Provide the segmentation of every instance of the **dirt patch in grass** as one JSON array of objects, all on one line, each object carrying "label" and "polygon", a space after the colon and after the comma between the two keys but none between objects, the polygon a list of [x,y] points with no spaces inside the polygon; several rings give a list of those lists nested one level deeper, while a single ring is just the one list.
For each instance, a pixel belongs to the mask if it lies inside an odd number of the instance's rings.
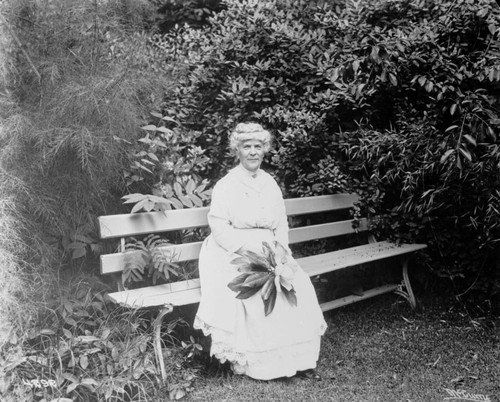
[{"label": "dirt patch in grass", "polygon": [[500,401],[500,319],[496,317],[486,319],[480,317],[472,318],[460,307],[450,307],[435,299],[424,300],[421,311],[415,312],[391,294],[327,313],[328,330],[323,339],[318,371],[324,378],[320,382],[295,378],[265,382],[238,376],[226,378],[211,374],[201,375],[187,401],[401,401],[441,401],[451,397],[449,391],[463,391],[469,394],[488,396],[491,401]]}]

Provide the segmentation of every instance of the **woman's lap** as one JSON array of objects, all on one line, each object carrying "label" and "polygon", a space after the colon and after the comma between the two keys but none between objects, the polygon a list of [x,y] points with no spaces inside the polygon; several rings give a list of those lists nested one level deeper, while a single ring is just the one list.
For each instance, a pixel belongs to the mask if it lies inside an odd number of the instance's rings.
[{"label": "woman's lap", "polygon": [[278,294],[276,304],[272,313],[265,317],[264,304],[259,293],[245,300],[236,299],[236,294],[226,286],[239,273],[230,262],[233,257],[209,238],[204,244],[200,256],[200,274],[202,295],[195,326],[212,336],[212,348],[211,353],[221,360],[229,360],[235,363],[235,372],[241,371],[255,378],[268,379],[275,375],[284,376],[292,376],[296,371],[313,368],[318,357],[320,338],[326,328],[322,313],[319,307],[314,289],[308,276],[300,269],[296,274],[293,284],[297,297],[297,306],[292,306],[282,294]]}]

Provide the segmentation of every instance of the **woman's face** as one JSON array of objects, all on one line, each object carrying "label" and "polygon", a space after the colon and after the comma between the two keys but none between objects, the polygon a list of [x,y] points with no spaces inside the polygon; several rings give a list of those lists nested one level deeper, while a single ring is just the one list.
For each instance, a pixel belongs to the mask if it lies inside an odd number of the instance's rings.
[{"label": "woman's face", "polygon": [[253,140],[248,140],[239,142],[237,150],[237,155],[241,165],[247,170],[251,172],[254,172],[258,170],[262,162],[264,155],[264,147],[261,141],[251,139]]}]

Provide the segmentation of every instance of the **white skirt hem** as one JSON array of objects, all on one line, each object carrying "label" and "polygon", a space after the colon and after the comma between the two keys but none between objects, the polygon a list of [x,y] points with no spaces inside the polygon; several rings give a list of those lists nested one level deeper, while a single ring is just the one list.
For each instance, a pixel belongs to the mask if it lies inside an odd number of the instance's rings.
[{"label": "white skirt hem", "polygon": [[196,316],[193,327],[203,331],[204,335],[211,336],[212,342],[210,351],[210,355],[215,357],[222,363],[229,361],[234,373],[240,375],[246,375],[252,378],[260,380],[269,380],[281,377],[289,377],[294,376],[297,372],[315,368],[319,355],[321,337],[326,330],[326,325],[324,322],[314,334],[312,334],[312,339],[298,343],[286,345],[280,345],[267,350],[251,351],[237,350],[234,345],[235,336],[229,332],[211,326],[204,322],[200,317]]}]

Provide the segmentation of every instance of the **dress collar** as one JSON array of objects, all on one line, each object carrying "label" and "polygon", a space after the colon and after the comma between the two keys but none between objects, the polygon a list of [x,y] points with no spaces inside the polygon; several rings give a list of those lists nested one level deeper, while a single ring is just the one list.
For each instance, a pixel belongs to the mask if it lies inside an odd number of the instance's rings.
[{"label": "dress collar", "polygon": [[235,167],[235,172],[236,170],[241,177],[242,177],[254,179],[260,177],[261,173],[261,169],[259,168],[257,171],[253,172],[250,171],[246,169],[240,164]]}]

